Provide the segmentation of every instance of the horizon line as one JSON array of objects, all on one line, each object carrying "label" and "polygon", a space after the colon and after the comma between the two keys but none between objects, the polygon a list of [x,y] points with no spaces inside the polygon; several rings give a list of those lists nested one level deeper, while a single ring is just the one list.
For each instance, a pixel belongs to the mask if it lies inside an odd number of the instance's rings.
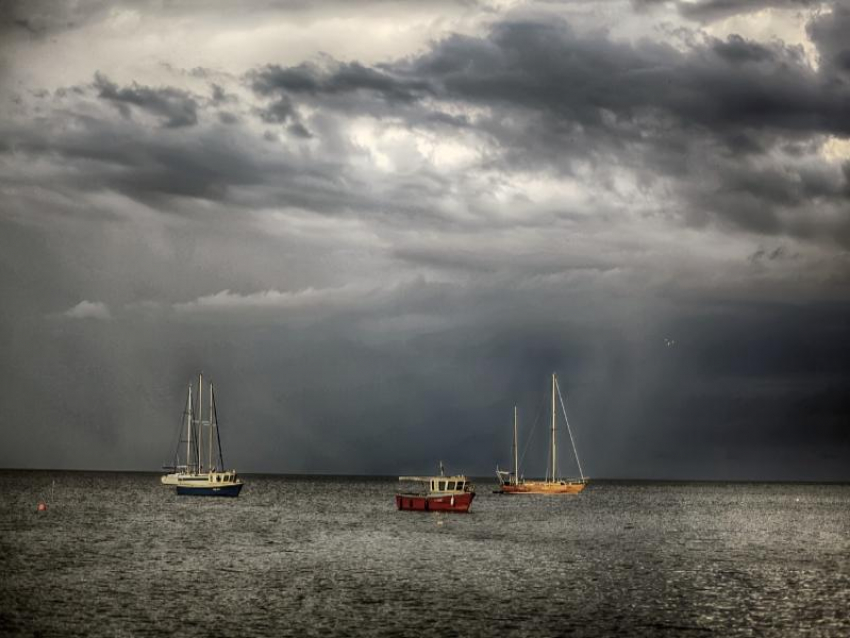
[{"label": "horizon line", "polygon": [[[711,478],[641,477],[587,477],[588,484],[597,483],[724,483],[747,484],[759,483],[768,484],[807,484],[850,485],[850,478],[836,479],[795,479],[773,478]],[[335,472],[288,472],[255,471],[237,473],[243,476],[280,476],[306,478],[312,477],[333,478],[353,478],[398,479],[399,474],[374,474]],[[54,472],[130,474],[140,474],[161,475],[165,470],[108,469],[0,467],[0,472]],[[486,475],[469,475],[471,479],[487,479],[496,482],[497,478]]]}]

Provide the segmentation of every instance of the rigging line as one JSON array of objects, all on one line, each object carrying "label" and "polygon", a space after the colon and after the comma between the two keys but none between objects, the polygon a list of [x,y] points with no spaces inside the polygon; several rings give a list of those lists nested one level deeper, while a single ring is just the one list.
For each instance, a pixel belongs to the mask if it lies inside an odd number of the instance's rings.
[{"label": "rigging line", "polygon": [[537,414],[534,421],[524,447],[523,452],[520,458],[520,465],[522,465],[528,449],[536,431],[536,427],[539,421],[543,406],[545,403],[545,401],[541,401],[540,405],[539,403]]},{"label": "rigging line", "polygon": [[[197,400],[193,395],[192,402],[192,427],[191,427],[193,438],[191,442],[191,452],[193,457],[192,461],[196,464],[196,471],[201,472],[199,443],[200,437],[202,416],[200,413],[200,385]],[[189,465],[189,459],[187,459],[187,469]]]},{"label": "rigging line", "polygon": [[220,466],[220,471],[225,471],[225,466],[223,460],[223,454],[220,439],[220,431],[218,425],[217,416],[217,412],[215,400],[214,391],[212,394],[212,420],[215,425],[216,436],[218,445],[219,458]]},{"label": "rigging line", "polygon": [[[184,406],[184,408],[180,422],[180,426],[177,431],[174,459],[174,471],[179,473],[180,457],[180,453],[183,446],[187,441],[183,435],[187,418],[192,408],[191,404],[188,401]],[[186,469],[188,472],[188,458],[186,461]]]},{"label": "rigging line", "polygon": [[184,408],[183,414],[180,422],[180,426],[177,431],[174,459],[175,472],[178,471],[180,452],[182,446],[185,442],[183,435],[184,426],[186,422],[187,414],[187,410]]},{"label": "rigging line", "polygon": [[556,387],[558,395],[564,416],[567,428],[576,460],[582,481],[586,480],[585,479],[579,458],[569,422],[565,408],[563,397],[562,397],[559,385],[556,380]]}]

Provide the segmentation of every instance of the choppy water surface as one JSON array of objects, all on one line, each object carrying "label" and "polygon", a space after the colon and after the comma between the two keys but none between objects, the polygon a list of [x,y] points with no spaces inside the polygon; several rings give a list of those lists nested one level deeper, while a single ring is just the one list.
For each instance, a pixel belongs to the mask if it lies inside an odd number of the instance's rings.
[{"label": "choppy water surface", "polygon": [[[382,479],[251,477],[238,500],[177,497],[173,489],[160,486],[156,474],[0,472],[0,633],[51,636],[341,636],[453,635],[474,636],[734,636],[850,636],[850,486],[747,484],[594,484],[577,497],[492,495],[494,485],[481,482],[469,515],[401,512],[394,511],[395,481]],[[36,502],[49,496],[53,480],[56,487],[47,513],[36,514]]]}]

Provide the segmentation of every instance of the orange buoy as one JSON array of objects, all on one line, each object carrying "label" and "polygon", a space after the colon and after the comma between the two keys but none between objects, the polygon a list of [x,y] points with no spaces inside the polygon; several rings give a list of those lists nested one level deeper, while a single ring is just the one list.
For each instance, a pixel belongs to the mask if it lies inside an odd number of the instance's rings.
[{"label": "orange buoy", "polygon": [[42,512],[47,510],[47,505],[43,502],[39,502],[37,506],[37,510],[38,512]]}]

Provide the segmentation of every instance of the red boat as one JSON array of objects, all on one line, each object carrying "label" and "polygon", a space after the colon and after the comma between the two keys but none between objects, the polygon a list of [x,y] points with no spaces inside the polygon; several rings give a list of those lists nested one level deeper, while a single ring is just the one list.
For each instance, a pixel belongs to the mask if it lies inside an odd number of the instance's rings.
[{"label": "red boat", "polygon": [[441,463],[441,475],[436,477],[400,477],[399,481],[408,481],[423,482],[427,484],[428,488],[426,493],[399,493],[395,495],[396,506],[398,510],[421,511],[468,512],[475,495],[474,489],[467,477],[462,475],[448,476],[443,475]]}]

